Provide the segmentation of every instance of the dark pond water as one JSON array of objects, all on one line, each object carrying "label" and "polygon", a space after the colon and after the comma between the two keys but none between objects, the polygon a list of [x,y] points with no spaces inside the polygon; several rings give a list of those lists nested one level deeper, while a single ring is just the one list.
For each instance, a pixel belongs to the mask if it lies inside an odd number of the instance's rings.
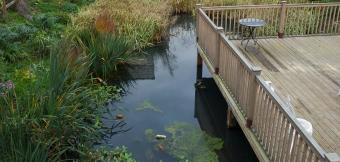
[{"label": "dark pond water", "polygon": [[[107,139],[105,145],[114,147],[124,145],[132,152],[134,157],[139,161],[144,162],[158,162],[161,160],[165,162],[180,161],[179,159],[187,159],[194,162],[219,161],[235,161],[240,162],[253,161],[257,161],[256,157],[244,136],[240,128],[226,129],[226,113],[227,105],[214,82],[209,76],[207,70],[203,68],[203,85],[196,89],[196,62],[197,52],[196,43],[195,24],[192,18],[183,16],[179,18],[175,24],[170,29],[171,36],[167,42],[159,46],[148,51],[153,57],[154,66],[145,67],[145,74],[138,74],[144,76],[142,80],[132,80],[126,89],[127,93],[119,103],[114,103],[110,104],[110,109],[115,113],[119,113],[124,115],[124,121],[121,122],[109,120],[106,121],[107,126],[115,125],[117,133]],[[158,134],[167,136],[165,140],[157,140],[153,137]]]}]

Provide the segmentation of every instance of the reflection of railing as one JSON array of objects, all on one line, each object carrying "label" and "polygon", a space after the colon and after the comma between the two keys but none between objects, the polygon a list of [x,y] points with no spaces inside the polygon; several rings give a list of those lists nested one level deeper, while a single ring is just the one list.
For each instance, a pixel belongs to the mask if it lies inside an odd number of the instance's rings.
[{"label": "reflection of railing", "polygon": [[288,36],[319,35],[317,34],[340,34],[340,3],[330,3],[308,4],[287,4],[284,0],[281,4],[263,5],[226,6],[220,7],[205,7],[204,10],[210,19],[219,27],[223,27],[226,34],[227,34],[234,39],[238,39],[243,30],[238,22],[241,18],[257,18],[265,20],[268,24],[264,27],[259,29],[256,34],[261,37],[266,37],[275,36],[279,33],[280,38],[284,34]]},{"label": "reflection of railing", "polygon": [[[214,69],[216,74],[222,79],[224,85],[232,96],[234,101],[238,104],[237,108],[243,113],[243,117],[247,120],[247,127],[251,129],[257,140],[261,145],[266,154],[271,161],[335,161],[340,159],[335,153],[328,154],[323,150],[313,138],[309,136],[297,121],[290,111],[290,108],[273,92],[259,75],[261,70],[250,63],[225,35],[226,30],[216,25],[217,21],[214,17],[208,17],[209,11],[224,11],[224,7],[208,8],[201,8],[197,10],[197,24],[198,44],[201,50],[207,57]],[[261,11],[263,7],[253,6],[248,9],[254,12],[258,7]],[[213,12],[213,15],[217,16],[219,15]],[[210,19],[213,18],[214,22]]]}]

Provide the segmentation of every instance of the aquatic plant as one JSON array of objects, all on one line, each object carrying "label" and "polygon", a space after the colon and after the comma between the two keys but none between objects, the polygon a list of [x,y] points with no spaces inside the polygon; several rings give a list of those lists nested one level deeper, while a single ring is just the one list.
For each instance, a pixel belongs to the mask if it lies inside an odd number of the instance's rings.
[{"label": "aquatic plant", "polygon": [[140,104],[139,107],[136,108],[136,111],[143,111],[148,110],[160,113],[164,112],[163,111],[157,107],[152,104],[153,103],[147,100],[144,100],[143,103]]},{"label": "aquatic plant", "polygon": [[211,162],[218,161],[218,157],[215,151],[220,150],[223,146],[223,140],[209,135],[203,131],[196,127],[191,124],[183,122],[175,122],[165,127],[166,131],[171,134],[171,137],[165,141],[165,150],[171,155],[175,157],[179,160],[183,162],[209,161]]},{"label": "aquatic plant", "polygon": [[177,159],[182,162],[202,162],[206,161],[213,162],[218,162],[218,157],[215,151],[222,149],[223,145],[223,140],[209,135],[205,132],[191,124],[183,122],[175,122],[166,126],[165,129],[166,132],[170,133],[171,136],[164,140],[155,140],[156,134],[153,129],[146,129],[144,133],[146,138],[149,142],[156,143],[155,149],[167,152],[169,154]]},{"label": "aquatic plant", "polygon": [[155,134],[153,129],[146,129],[144,132],[144,134],[148,141],[150,141],[150,142],[154,140],[156,138],[154,138],[156,134]]}]

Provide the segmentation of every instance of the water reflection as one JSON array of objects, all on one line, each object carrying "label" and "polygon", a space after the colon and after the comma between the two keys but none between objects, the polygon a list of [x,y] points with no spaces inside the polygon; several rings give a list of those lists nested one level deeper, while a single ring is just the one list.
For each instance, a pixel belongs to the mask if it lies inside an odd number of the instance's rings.
[{"label": "water reflection", "polygon": [[250,161],[257,161],[256,157],[244,135],[238,126],[235,128],[227,129],[226,125],[227,117],[227,109],[228,105],[224,99],[217,86],[212,78],[202,78],[201,81],[204,86],[200,88],[196,88],[195,95],[195,117],[196,117],[201,129],[209,134],[224,140],[224,145],[223,149],[218,152],[221,161],[235,161],[239,162]]},{"label": "water reflection", "polygon": [[[134,80],[133,77],[126,78],[126,93],[120,102],[111,103],[108,107],[111,113],[106,113],[104,123],[109,128],[114,128],[106,140],[106,146],[113,147],[122,145],[127,146],[137,160],[143,162],[163,161],[168,162],[176,161],[173,151],[166,150],[166,148],[171,148],[176,149],[176,147],[160,146],[153,143],[145,136],[146,132],[152,132],[156,134],[165,135],[170,139],[175,140],[173,137],[173,131],[169,131],[169,127],[174,128],[173,123],[187,123],[182,127],[175,127],[181,130],[187,130],[187,128],[202,133],[201,129],[214,136],[223,139],[224,143],[222,150],[218,152],[220,161],[254,161],[255,158],[240,129],[236,128],[231,130],[227,130],[225,124],[225,114],[226,104],[217,89],[209,79],[203,79],[206,88],[200,89],[195,89],[196,75],[196,59],[197,53],[195,29],[192,17],[180,17],[177,21],[170,29],[171,34],[168,40],[154,48],[149,49],[145,52],[150,53],[153,59],[154,75],[146,74],[143,76],[152,76],[147,79],[140,76],[141,79]],[[124,114],[124,120],[114,120],[116,114]],[[183,132],[182,139],[191,138],[190,132]],[[190,145],[197,142],[189,143],[186,145]],[[190,152],[195,150],[186,150]]]}]

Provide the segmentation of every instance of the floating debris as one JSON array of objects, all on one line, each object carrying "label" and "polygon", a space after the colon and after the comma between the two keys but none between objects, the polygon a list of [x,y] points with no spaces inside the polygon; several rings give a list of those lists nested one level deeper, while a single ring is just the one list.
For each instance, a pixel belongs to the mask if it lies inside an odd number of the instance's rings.
[{"label": "floating debris", "polygon": [[159,135],[159,134],[154,137],[158,140],[162,140],[166,139],[166,135]]},{"label": "floating debris", "polygon": [[160,142],[157,146],[158,151],[164,151],[165,149],[164,145],[161,143]]},{"label": "floating debris", "polygon": [[202,80],[198,80],[195,84],[195,88],[196,87],[200,89],[205,89],[206,87],[203,83],[203,81]]},{"label": "floating debris", "polygon": [[117,114],[115,117],[116,120],[120,120],[124,119],[124,115],[122,114]]},{"label": "floating debris", "polygon": [[157,107],[153,105],[150,101],[146,100],[137,108],[136,107],[136,111],[141,111],[150,110],[156,112],[162,113],[163,111]]}]

